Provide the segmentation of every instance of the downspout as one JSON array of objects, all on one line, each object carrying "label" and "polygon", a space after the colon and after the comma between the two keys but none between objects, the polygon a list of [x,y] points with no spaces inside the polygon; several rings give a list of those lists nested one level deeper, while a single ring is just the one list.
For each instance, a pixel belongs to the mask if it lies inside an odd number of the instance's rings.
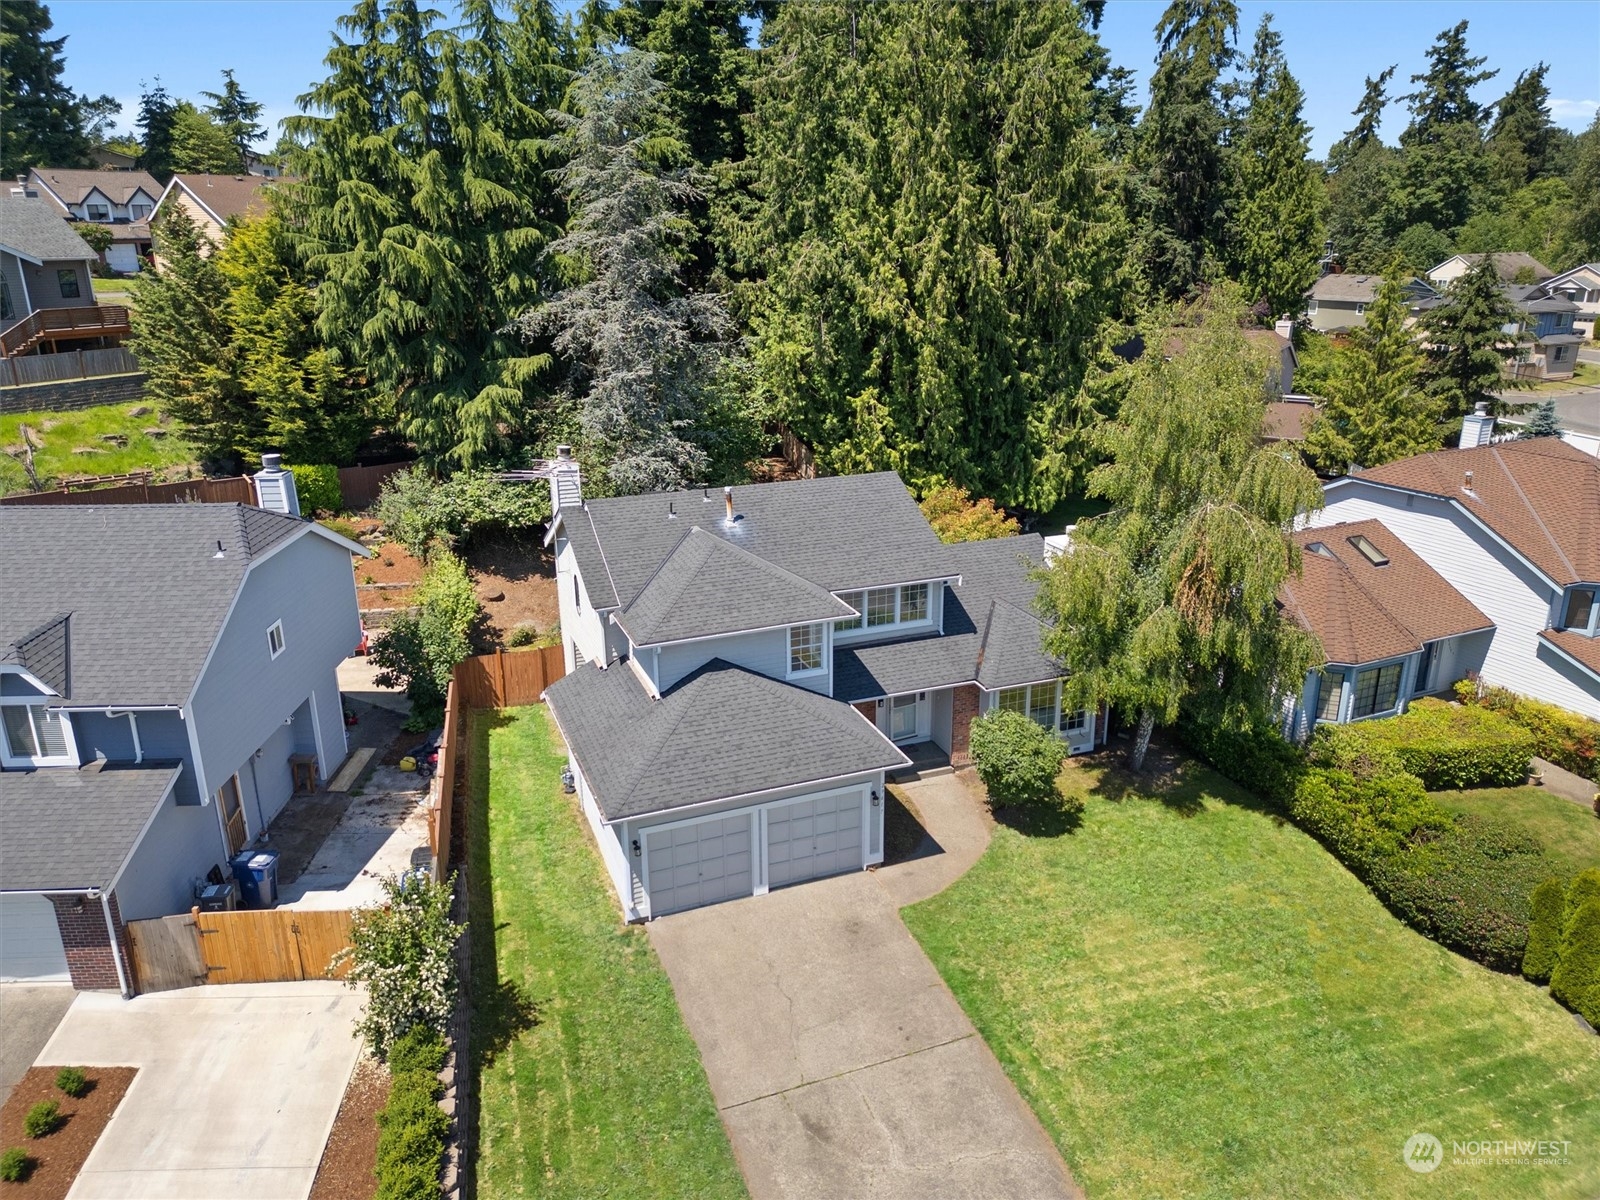
[{"label": "downspout", "polygon": [[100,900],[122,998],[130,1000],[131,994],[120,946],[110,908],[109,897],[103,890],[95,889],[90,895],[97,895]]},{"label": "downspout", "polygon": [[130,710],[121,711],[108,708],[104,710],[104,715],[109,719],[124,715],[130,720],[130,729],[135,752],[135,764],[143,764],[142,746],[138,731],[135,712]]}]

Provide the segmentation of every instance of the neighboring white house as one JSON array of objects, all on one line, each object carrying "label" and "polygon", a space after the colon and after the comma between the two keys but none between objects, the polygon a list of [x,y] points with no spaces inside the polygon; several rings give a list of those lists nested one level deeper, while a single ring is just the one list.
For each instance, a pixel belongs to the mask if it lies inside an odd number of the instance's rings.
[{"label": "neighboring white house", "polygon": [[[1427,682],[1431,690],[1450,684],[1444,676],[1476,669],[1484,680],[1593,718],[1600,716],[1600,461],[1555,437],[1484,444],[1493,419],[1481,415],[1467,419],[1462,448],[1423,454],[1332,481],[1325,486],[1325,507],[1305,523],[1336,538],[1328,526],[1378,520],[1494,625],[1480,662],[1464,655]],[[1401,611],[1422,620],[1431,601],[1420,595]]]},{"label": "neighboring white house", "polygon": [[1600,262],[1583,264],[1544,281],[1544,290],[1551,295],[1561,295],[1578,305],[1573,324],[1574,330],[1589,339],[1594,339],[1597,320],[1600,316]]},{"label": "neighboring white house", "polygon": [[112,226],[113,240],[104,253],[108,269],[121,273],[137,273],[151,246],[149,220],[163,189],[148,172],[133,170],[35,168],[25,177],[24,190],[49,199],[65,219]]},{"label": "neighboring white house", "polygon": [[11,506],[0,510],[0,903],[0,981],[69,981],[79,988],[128,988],[124,922],[189,911],[197,882],[260,836],[293,793],[290,755],[313,754],[323,780],[339,769],[347,748],[336,668],[361,636],[350,556],[365,551],[321,526],[292,515],[234,504]]},{"label": "neighboring white house", "polygon": [[[1520,282],[1537,284],[1551,279],[1555,273],[1531,255],[1524,252],[1493,252],[1494,265],[1501,281],[1508,284]],[[1454,255],[1427,271],[1427,278],[1436,287],[1442,290],[1455,280],[1465,274],[1487,255],[1480,253]]]},{"label": "neighboring white house", "polygon": [[583,501],[577,463],[564,453],[547,467],[556,509],[551,525],[568,673],[545,696],[570,751],[570,771],[627,918],[642,919],[881,862],[885,774],[912,761],[966,764],[971,719],[994,706],[1023,712],[1081,751],[1104,739],[1105,723],[1095,712],[1062,709],[1059,668],[1040,648],[1044,628],[1031,609],[1045,546],[1037,535],[958,545],[941,544],[897,475],[886,473]]}]

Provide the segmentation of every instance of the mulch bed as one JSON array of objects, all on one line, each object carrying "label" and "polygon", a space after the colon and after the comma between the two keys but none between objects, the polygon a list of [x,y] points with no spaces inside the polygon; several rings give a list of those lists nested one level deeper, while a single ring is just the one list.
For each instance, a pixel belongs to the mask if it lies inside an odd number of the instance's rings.
[{"label": "mulch bed", "polygon": [[322,1155],[309,1200],[371,1200],[378,1188],[374,1171],[379,1131],[375,1117],[387,1100],[391,1082],[387,1070],[373,1059],[362,1057],[353,1072]]},{"label": "mulch bed", "polygon": [[[59,1067],[31,1067],[0,1111],[0,1149],[20,1147],[36,1162],[31,1174],[24,1183],[0,1183],[0,1196],[31,1200],[63,1200],[95,1144],[133,1080],[137,1069],[125,1067],[84,1067],[91,1089],[79,1100],[67,1096],[53,1085]],[[47,1100],[58,1101],[62,1120],[54,1132],[37,1140],[27,1138],[23,1132],[23,1117],[34,1104]]]}]

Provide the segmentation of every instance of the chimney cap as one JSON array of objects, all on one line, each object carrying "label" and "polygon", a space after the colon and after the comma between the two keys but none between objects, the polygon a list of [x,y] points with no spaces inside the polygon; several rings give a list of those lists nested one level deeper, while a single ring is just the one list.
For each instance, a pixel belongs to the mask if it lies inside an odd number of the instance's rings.
[{"label": "chimney cap", "polygon": [[283,469],[281,453],[264,453],[262,456],[262,469],[265,471],[279,471]]},{"label": "chimney cap", "polygon": [[1487,415],[1488,411],[1488,401],[1480,400],[1475,403],[1474,412],[1477,415]]},{"label": "chimney cap", "polygon": [[566,444],[559,444],[556,448],[557,459],[565,461],[572,459],[572,449],[570,445]]}]

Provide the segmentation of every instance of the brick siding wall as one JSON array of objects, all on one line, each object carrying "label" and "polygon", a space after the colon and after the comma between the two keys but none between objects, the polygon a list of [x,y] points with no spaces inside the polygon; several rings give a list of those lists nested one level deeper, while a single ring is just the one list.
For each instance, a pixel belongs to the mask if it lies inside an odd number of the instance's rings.
[{"label": "brick siding wall", "polygon": [[969,747],[970,725],[979,712],[979,688],[970,683],[954,689],[952,696],[952,724],[950,756],[952,766],[957,768],[972,765]]},{"label": "brick siding wall", "polygon": [[861,715],[870,722],[876,725],[876,701],[865,701],[863,702],[857,702],[852,705]]},{"label": "brick siding wall", "polygon": [[[113,959],[101,900],[75,895],[53,895],[49,897],[55,909],[58,926],[66,952],[72,984],[78,990],[106,989],[115,990],[119,988],[116,964]],[[125,970],[128,959],[127,935],[114,894],[109,903],[121,946]]]}]

